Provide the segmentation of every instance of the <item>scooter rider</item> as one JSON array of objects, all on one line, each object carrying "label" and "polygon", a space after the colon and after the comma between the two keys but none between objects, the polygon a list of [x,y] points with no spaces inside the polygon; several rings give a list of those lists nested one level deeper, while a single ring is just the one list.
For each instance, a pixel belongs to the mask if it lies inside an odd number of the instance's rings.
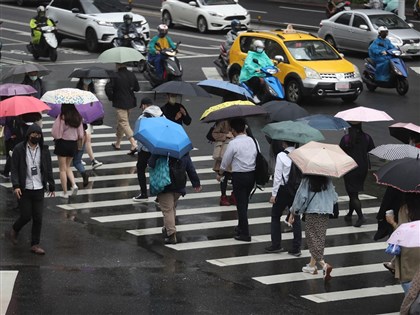
[{"label": "scooter rider", "polygon": [[227,33],[225,43],[224,45],[226,50],[227,54],[229,54],[230,49],[238,35],[238,33],[241,29],[241,23],[239,20],[235,19],[231,21],[231,30]]},{"label": "scooter rider", "polygon": [[384,26],[380,26],[378,29],[378,37],[374,41],[369,47],[369,57],[374,61],[376,65],[375,70],[375,81],[388,81],[390,77],[390,73],[389,60],[393,57],[387,54],[387,50],[395,49],[395,47],[387,37],[388,33],[388,29]]},{"label": "scooter rider", "polygon": [[255,40],[253,44],[255,51],[249,51],[242,67],[239,79],[240,83],[244,83],[252,89],[253,94],[257,96],[259,100],[263,103],[265,97],[268,93],[265,86],[263,78],[265,75],[261,70],[261,68],[270,66],[274,66],[273,62],[267,55],[264,51],[265,47],[264,43],[260,40]]},{"label": "scooter rider", "polygon": [[163,75],[163,57],[160,53],[160,50],[169,48],[176,49],[176,45],[168,35],[168,26],[165,24],[160,24],[157,28],[158,34],[151,39],[148,46],[148,61],[155,66],[156,74],[161,79]]},{"label": "scooter rider", "polygon": [[49,26],[55,26],[55,24],[52,20],[47,17],[46,16],[46,11],[44,6],[39,6],[37,9],[37,16],[33,17],[30,21],[31,35],[31,43],[35,45],[39,44],[42,34],[41,27],[46,25]]},{"label": "scooter rider", "polygon": [[130,47],[129,34],[134,34],[137,39],[139,35],[136,28],[134,24],[132,24],[133,17],[129,14],[124,14],[123,19],[124,23],[120,24],[117,31],[118,45],[121,46]]}]

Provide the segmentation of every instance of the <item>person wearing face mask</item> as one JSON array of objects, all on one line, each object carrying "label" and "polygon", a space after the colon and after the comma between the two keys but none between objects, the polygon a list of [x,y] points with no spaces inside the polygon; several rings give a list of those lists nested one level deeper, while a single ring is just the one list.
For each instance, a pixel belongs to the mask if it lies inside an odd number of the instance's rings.
[{"label": "person wearing face mask", "polygon": [[151,39],[148,45],[148,61],[153,64],[156,70],[156,75],[158,75],[161,79],[163,75],[163,71],[162,60],[163,56],[160,54],[160,50],[169,48],[176,49],[176,45],[168,35],[168,26],[164,24],[160,24],[157,28],[158,34]]},{"label": "person wearing face mask", "polygon": [[33,87],[37,92],[31,95],[39,99],[41,98],[44,93],[43,81],[42,80],[38,75],[38,71],[32,71],[34,72],[30,72],[26,73],[24,78],[21,84],[29,85]]},{"label": "person wearing face mask", "polygon": [[10,230],[5,233],[6,238],[10,240],[16,246],[19,232],[32,218],[31,246],[30,251],[38,255],[42,255],[46,252],[39,246],[42,223],[42,214],[44,206],[44,192],[49,191],[48,196],[55,197],[55,185],[53,175],[51,157],[47,145],[44,145],[43,139],[42,130],[38,125],[34,124],[27,129],[25,140],[16,145],[13,151],[11,170],[11,179],[14,193],[18,201],[20,216],[15,222]]},{"label": "person wearing face mask", "polygon": [[161,107],[161,109],[165,117],[170,120],[182,125],[184,124],[188,126],[189,125],[190,125],[192,120],[186,109],[182,104],[177,102],[177,94],[168,94],[168,101],[165,105]]},{"label": "person wearing face mask", "polygon": [[123,17],[124,23],[120,24],[117,31],[118,45],[120,46],[127,47],[131,47],[131,44],[129,38],[129,34],[133,34],[137,37],[136,38],[140,37],[135,26],[132,22],[133,18],[131,14],[125,14]]},{"label": "person wearing face mask", "polygon": [[263,79],[265,75],[261,70],[261,68],[274,65],[271,59],[267,55],[264,50],[265,46],[262,40],[255,40],[253,44],[255,51],[248,51],[248,53],[241,71],[239,79],[240,83],[244,83],[251,88],[251,89],[261,102],[263,103],[267,93],[266,86]]},{"label": "person wearing face mask", "polygon": [[368,50],[370,58],[374,61],[376,65],[375,70],[375,81],[388,81],[390,78],[390,69],[389,60],[393,57],[387,54],[387,50],[395,49],[395,47],[387,37],[388,33],[388,29],[384,26],[380,26],[378,29],[378,37],[373,41]]}]

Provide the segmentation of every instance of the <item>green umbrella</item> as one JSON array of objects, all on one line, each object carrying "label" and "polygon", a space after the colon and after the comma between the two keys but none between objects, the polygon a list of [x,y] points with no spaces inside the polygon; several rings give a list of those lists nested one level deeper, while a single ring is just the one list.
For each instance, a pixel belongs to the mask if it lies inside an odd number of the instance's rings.
[{"label": "green umbrella", "polygon": [[99,55],[97,60],[98,62],[107,63],[118,63],[137,62],[141,60],[144,60],[145,58],[142,54],[133,48],[125,47],[115,47],[105,51]]},{"label": "green umbrella", "polygon": [[272,139],[275,140],[282,140],[294,142],[298,143],[303,144],[307,143],[311,141],[319,141],[324,140],[324,136],[322,135],[320,131],[310,126],[303,122],[299,121],[283,121],[281,122],[271,123],[266,125],[262,130],[262,132]]}]

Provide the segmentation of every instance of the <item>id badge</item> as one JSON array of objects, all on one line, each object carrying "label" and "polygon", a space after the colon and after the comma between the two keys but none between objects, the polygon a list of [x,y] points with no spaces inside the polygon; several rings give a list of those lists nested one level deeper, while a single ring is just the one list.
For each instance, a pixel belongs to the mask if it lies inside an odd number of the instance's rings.
[{"label": "id badge", "polygon": [[34,176],[38,174],[37,169],[37,167],[35,166],[33,167],[31,167],[31,175]]}]

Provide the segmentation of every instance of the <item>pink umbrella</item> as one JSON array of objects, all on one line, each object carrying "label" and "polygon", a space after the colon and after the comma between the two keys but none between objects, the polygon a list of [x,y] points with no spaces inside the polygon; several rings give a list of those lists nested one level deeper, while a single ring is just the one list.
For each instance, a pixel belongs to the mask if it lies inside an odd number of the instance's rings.
[{"label": "pink umbrella", "polygon": [[50,110],[50,107],[43,102],[36,98],[32,96],[16,96],[9,98],[0,102],[0,117],[16,116],[28,113],[32,113],[41,112],[46,110]]},{"label": "pink umbrella", "polygon": [[418,221],[414,221],[402,224],[394,231],[390,237],[387,242],[390,244],[394,244],[405,247],[420,247],[420,220],[416,220]]},{"label": "pink umbrella", "polygon": [[366,107],[360,106],[347,110],[338,112],[335,116],[343,119],[346,121],[362,122],[385,121],[389,121],[394,119],[389,116],[386,112]]},{"label": "pink umbrella", "polygon": [[416,125],[412,123],[396,123],[388,127],[389,129],[390,135],[403,142],[404,143],[408,144],[410,139],[410,135],[413,133],[417,133],[420,134],[420,126]]},{"label": "pink umbrella", "polygon": [[6,83],[4,84],[0,84],[0,96],[7,96],[24,95],[28,95],[32,94],[37,93],[37,90],[32,87],[33,86],[28,85],[13,83]]}]

